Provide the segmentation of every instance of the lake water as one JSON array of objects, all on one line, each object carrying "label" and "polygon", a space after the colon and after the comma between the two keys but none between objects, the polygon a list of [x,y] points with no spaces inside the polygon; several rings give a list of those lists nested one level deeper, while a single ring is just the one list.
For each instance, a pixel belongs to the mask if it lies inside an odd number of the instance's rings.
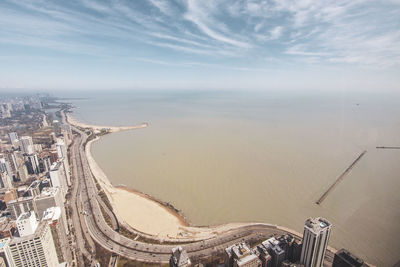
[{"label": "lake water", "polygon": [[[149,122],[149,128],[107,135],[93,145],[92,151],[96,160],[114,184],[123,184],[169,202],[182,211],[191,224],[206,225],[230,222],[263,222],[281,225],[302,232],[304,222],[308,217],[323,216],[333,224],[330,245],[338,249],[344,247],[360,257],[378,266],[391,266],[400,260],[400,150],[377,150],[376,146],[400,146],[400,94],[379,93],[314,92],[200,91],[164,91],[118,91],[82,92],[73,96],[89,98],[71,101],[78,107],[74,112],[74,116],[83,122],[105,125],[129,125]],[[332,191],[321,205],[314,204],[320,196],[364,149],[368,151],[365,155],[338,186]]]}]

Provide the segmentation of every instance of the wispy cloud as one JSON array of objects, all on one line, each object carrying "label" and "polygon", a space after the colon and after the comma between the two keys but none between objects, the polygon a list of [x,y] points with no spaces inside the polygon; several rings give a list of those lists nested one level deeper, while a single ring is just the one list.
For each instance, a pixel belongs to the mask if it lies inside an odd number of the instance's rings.
[{"label": "wispy cloud", "polygon": [[[206,1],[200,1],[192,0],[188,0],[187,7],[187,12],[184,16],[185,18],[195,24],[201,32],[218,41],[231,45],[242,48],[250,48],[251,44],[244,42],[245,41],[236,40],[221,33],[217,30],[213,29],[211,25],[219,25],[221,31],[221,23],[217,23],[211,19],[209,15],[207,14],[210,10],[210,8],[216,8],[213,5]],[[205,2],[209,5],[204,5]]]},{"label": "wispy cloud", "polygon": [[377,2],[358,0],[351,1],[273,0],[185,0],[168,1],[156,0],[137,1],[115,0],[104,1],[86,0],[63,1],[39,0],[35,1],[23,0],[16,1],[7,0],[0,2],[0,43],[11,45],[38,47],[79,55],[86,54],[92,57],[101,57],[108,56],[145,58],[149,55],[159,55],[162,48],[171,52],[164,54],[164,60],[192,56],[199,62],[225,58],[220,64],[228,66],[233,57],[245,64],[252,62],[261,62],[260,58],[274,57],[295,60],[298,64],[355,65],[370,67],[393,68],[400,65],[400,35],[396,18],[400,17],[400,5],[398,1]]},{"label": "wispy cloud", "polygon": [[175,14],[175,12],[173,8],[169,3],[168,1],[160,0],[149,0],[151,4],[160,10],[160,12],[161,12],[166,15],[171,16]]}]

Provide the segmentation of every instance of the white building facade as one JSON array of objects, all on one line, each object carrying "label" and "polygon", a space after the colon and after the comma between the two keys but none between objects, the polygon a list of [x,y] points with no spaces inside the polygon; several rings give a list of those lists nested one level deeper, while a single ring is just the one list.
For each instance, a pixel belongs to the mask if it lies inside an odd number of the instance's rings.
[{"label": "white building facade", "polygon": [[319,267],[323,266],[326,248],[327,248],[331,230],[331,223],[325,219],[320,217],[318,218],[311,218],[306,220],[304,228],[303,241],[303,245],[300,259],[300,263],[305,265],[305,267]]}]

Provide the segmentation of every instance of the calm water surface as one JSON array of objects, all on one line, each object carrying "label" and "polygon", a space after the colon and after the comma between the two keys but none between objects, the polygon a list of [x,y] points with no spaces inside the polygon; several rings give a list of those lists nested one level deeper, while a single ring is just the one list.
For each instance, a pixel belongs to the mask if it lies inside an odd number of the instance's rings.
[{"label": "calm water surface", "polygon": [[[323,216],[334,224],[330,245],[336,248],[345,247],[357,255],[379,266],[391,266],[400,260],[400,150],[376,150],[376,146],[400,145],[400,96],[395,94],[371,94],[275,92],[188,91],[116,92],[109,91],[94,94],[80,93],[89,99],[71,101],[76,105],[75,116],[83,122],[106,125],[127,125],[148,122],[149,128],[107,135],[91,148],[95,158],[114,184],[124,184],[169,202],[182,211],[193,225],[206,225],[240,221],[274,223],[302,232],[304,220],[311,216]],[[363,150],[369,151],[320,206],[314,202]]]}]

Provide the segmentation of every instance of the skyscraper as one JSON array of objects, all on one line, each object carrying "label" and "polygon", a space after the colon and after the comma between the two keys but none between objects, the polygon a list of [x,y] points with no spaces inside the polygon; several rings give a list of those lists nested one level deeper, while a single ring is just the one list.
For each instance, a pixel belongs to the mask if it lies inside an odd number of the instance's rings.
[{"label": "skyscraper", "polygon": [[10,138],[10,142],[12,146],[14,143],[14,142],[18,140],[18,134],[15,132],[11,132],[8,134]]},{"label": "skyscraper", "polygon": [[331,227],[331,223],[325,219],[318,217],[320,218],[310,218],[306,220],[304,228],[303,241],[303,246],[302,248],[300,262],[306,266],[304,267],[319,267],[323,266],[324,258],[330,235]]},{"label": "skyscraper", "polygon": [[27,154],[33,154],[35,152],[33,143],[32,138],[33,137],[27,136],[22,136],[19,141],[20,148],[22,153]]},{"label": "skyscraper", "polygon": [[35,222],[33,227],[30,228],[34,230],[32,234],[19,237],[15,237],[11,240],[7,249],[8,251],[7,255],[12,256],[8,259],[11,266],[21,267],[26,266],[39,267],[43,266],[52,267],[58,267],[59,265],[55,247],[53,239],[50,228],[47,222],[44,221],[38,224]]}]

